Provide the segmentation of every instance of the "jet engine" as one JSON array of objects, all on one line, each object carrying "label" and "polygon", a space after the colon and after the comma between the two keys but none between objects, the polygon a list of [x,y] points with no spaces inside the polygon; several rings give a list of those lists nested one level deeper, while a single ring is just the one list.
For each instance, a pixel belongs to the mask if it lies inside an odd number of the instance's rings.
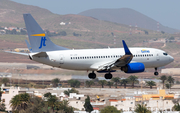
[{"label": "jet engine", "polygon": [[130,63],[125,66],[121,67],[121,70],[125,72],[126,73],[134,73],[143,72],[145,69],[145,67],[143,63],[135,62],[137,63]]}]

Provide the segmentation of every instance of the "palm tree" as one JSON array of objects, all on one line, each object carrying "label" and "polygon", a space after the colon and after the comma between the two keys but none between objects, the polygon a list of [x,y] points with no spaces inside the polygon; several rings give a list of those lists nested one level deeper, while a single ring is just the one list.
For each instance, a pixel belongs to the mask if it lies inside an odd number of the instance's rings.
[{"label": "palm tree", "polygon": [[163,90],[164,88],[165,79],[166,81],[167,79],[166,75],[162,75],[160,78],[161,81],[162,79],[163,86]]},{"label": "palm tree", "polygon": [[47,98],[51,96],[51,93],[49,92],[47,93],[46,94],[45,92],[44,97],[48,97]]},{"label": "palm tree", "polygon": [[68,80],[68,84],[69,83],[71,87],[75,88],[79,88],[81,83],[80,81],[71,79],[72,80]]},{"label": "palm tree", "polygon": [[30,95],[26,93],[22,94],[20,94],[13,97],[10,102],[11,106],[13,111],[19,111],[24,110],[28,108],[28,106],[27,106],[30,101]]},{"label": "palm tree", "polygon": [[170,84],[174,83],[174,78],[171,77],[173,76],[168,76],[167,81],[168,81],[170,85],[170,89],[172,85]]},{"label": "palm tree", "polygon": [[99,82],[98,82],[102,87],[103,89],[104,87],[104,85],[108,83],[107,82],[106,80],[99,80]]},{"label": "palm tree", "polygon": [[116,89],[117,88],[117,84],[120,82],[120,78],[118,77],[114,77],[111,79],[115,84]]},{"label": "palm tree", "polygon": [[128,83],[128,79],[122,79],[121,82],[121,84],[124,84],[124,88],[126,88],[126,84]]},{"label": "palm tree", "polygon": [[47,103],[48,101],[48,105],[53,111],[53,113],[58,102],[58,98],[54,95],[52,95],[48,98]]},{"label": "palm tree", "polygon": [[0,111],[4,111],[5,113],[6,108],[4,103],[0,103]]},{"label": "palm tree", "polygon": [[103,109],[101,109],[100,113],[121,113],[123,112],[119,110],[118,111],[116,107],[112,106],[108,106],[104,107]]},{"label": "palm tree", "polygon": [[[61,111],[60,112],[61,113],[74,113],[74,108],[70,106],[68,106],[69,102],[66,100],[62,100],[64,101],[60,101],[56,107],[57,111]],[[58,112],[58,113],[59,113],[59,112]]]},{"label": "palm tree", "polygon": [[32,97],[34,98],[30,98],[30,103],[28,104],[28,108],[24,111],[27,113],[47,113],[51,111],[48,109],[48,103],[41,98],[36,96]]},{"label": "palm tree", "polygon": [[110,89],[113,84],[113,82],[108,81],[107,84],[109,87]]},{"label": "palm tree", "polygon": [[64,94],[65,94],[69,96],[71,92],[72,93],[77,93],[78,95],[79,91],[74,88],[66,90],[65,89]]},{"label": "palm tree", "polygon": [[174,111],[180,111],[180,107],[179,103],[178,103],[174,105],[173,108]]},{"label": "palm tree", "polygon": [[94,84],[94,82],[92,80],[88,81],[87,79],[86,84],[88,87],[92,87],[90,86]]},{"label": "palm tree", "polygon": [[151,86],[150,87],[151,90],[153,86],[156,86],[156,83],[153,81],[146,81],[147,86]]},{"label": "palm tree", "polygon": [[48,107],[50,107],[53,111],[54,113],[54,109],[55,111],[57,104],[58,106],[58,99],[55,95],[51,95],[51,93],[49,92],[45,94],[44,93],[44,97],[46,97],[48,105]]},{"label": "palm tree", "polygon": [[171,87],[172,86],[168,83],[164,85],[167,87],[165,88],[170,89]]},{"label": "palm tree", "polygon": [[149,110],[143,105],[138,104],[136,107],[135,112],[138,113],[151,113],[151,111]]},{"label": "palm tree", "polygon": [[132,75],[128,77],[129,81],[132,82],[132,88],[134,88],[134,84],[137,80],[138,82],[138,77],[134,75]]},{"label": "palm tree", "polygon": [[9,79],[8,78],[4,78],[0,81],[5,85],[6,87],[6,85],[9,81]]},{"label": "palm tree", "polygon": [[60,79],[58,78],[56,78],[51,81],[53,85],[53,87],[57,87],[58,85],[59,82],[60,84]]}]

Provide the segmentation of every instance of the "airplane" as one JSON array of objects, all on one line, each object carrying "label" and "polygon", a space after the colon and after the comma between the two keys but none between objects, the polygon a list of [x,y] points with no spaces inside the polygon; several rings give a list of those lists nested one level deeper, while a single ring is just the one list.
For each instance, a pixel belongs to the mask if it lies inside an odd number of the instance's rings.
[{"label": "airplane", "polygon": [[26,39],[26,43],[30,51],[30,53],[24,53],[5,51],[8,52],[23,55],[29,56],[30,59],[37,62],[51,66],[65,69],[74,70],[86,71],[90,71],[92,72],[87,75],[91,79],[95,79],[96,75],[95,71],[99,72],[100,73],[105,73],[104,77],[107,79],[111,79],[113,77],[111,73],[120,70],[124,71],[126,73],[135,73],[144,72],[145,68],[154,68],[155,70],[154,75],[158,75],[158,73],[157,68],[160,67],[164,66],[174,61],[174,58],[166,53],[165,51],[158,49],[152,48],[138,47],[128,48],[124,40],[122,40],[123,48],[115,48],[93,49],[70,49],[54,44],[32,16],[31,14],[23,14],[24,19],[30,43],[30,45]]}]

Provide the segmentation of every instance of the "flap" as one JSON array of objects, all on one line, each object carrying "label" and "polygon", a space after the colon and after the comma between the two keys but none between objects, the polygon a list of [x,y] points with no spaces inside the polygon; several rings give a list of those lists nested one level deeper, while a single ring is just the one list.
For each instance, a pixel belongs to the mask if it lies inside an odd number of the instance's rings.
[{"label": "flap", "polygon": [[133,55],[123,55],[122,57],[118,59],[115,63],[115,66],[120,67],[124,66],[129,63],[130,63],[133,57]]},{"label": "flap", "polygon": [[133,57],[133,55],[123,55],[122,57],[114,61],[112,61],[110,62],[99,66],[98,71],[103,70],[108,70],[114,67],[120,67],[124,66],[129,63],[130,63]]}]

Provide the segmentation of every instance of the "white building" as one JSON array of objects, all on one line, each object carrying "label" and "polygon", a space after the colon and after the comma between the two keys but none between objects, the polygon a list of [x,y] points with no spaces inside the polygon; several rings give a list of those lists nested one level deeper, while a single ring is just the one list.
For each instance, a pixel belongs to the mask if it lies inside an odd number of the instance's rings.
[{"label": "white building", "polygon": [[109,99],[110,105],[110,106],[114,106],[115,107],[119,110],[126,111],[134,111],[135,107],[135,98],[131,98],[127,99],[123,99],[119,100],[113,99]]},{"label": "white building", "polygon": [[6,90],[2,95],[1,99],[4,104],[5,104],[6,110],[7,111],[11,111],[12,109],[10,106],[10,102],[11,100],[14,96],[19,94],[19,90],[21,89],[12,87],[11,88]]},{"label": "white building", "polygon": [[[80,110],[84,110],[84,95],[82,94],[70,93],[69,96],[69,106],[71,106]],[[82,100],[82,98],[83,98],[83,99]]]},{"label": "white building", "polygon": [[80,99],[85,96],[82,94],[70,93],[69,96],[69,98],[73,98]]},{"label": "white building", "polygon": [[4,30],[0,30],[0,34],[6,34],[6,31]]},{"label": "white building", "polygon": [[167,111],[171,111],[173,106],[174,106],[174,102],[173,104],[172,100],[166,100],[161,99],[157,100],[149,100],[149,102],[145,103],[144,103],[148,109],[149,107],[151,111],[156,111],[160,110]]},{"label": "white building", "polygon": [[60,25],[66,25],[66,23],[62,22],[61,21]]},{"label": "white building", "polygon": [[69,100],[69,106],[71,106],[79,110],[85,111],[83,110],[85,110],[84,107],[84,103],[86,102],[79,100]]}]

